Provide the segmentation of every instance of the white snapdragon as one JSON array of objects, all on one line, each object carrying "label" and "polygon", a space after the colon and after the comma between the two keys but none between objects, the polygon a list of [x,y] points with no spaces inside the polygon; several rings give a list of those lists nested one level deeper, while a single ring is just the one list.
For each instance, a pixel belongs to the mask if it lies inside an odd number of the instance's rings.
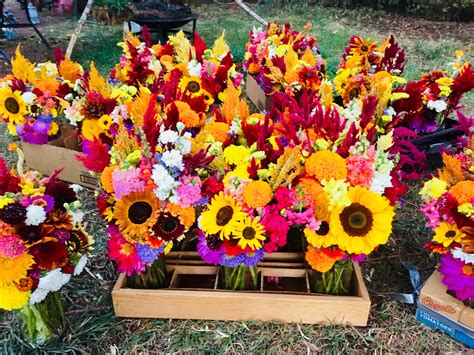
[{"label": "white snapdragon", "polygon": [[432,110],[434,110],[439,113],[445,110],[446,110],[447,106],[446,102],[442,100],[438,100],[434,101],[433,100],[429,100],[427,104],[427,107]]},{"label": "white snapdragon", "polygon": [[171,143],[169,144],[173,144],[178,140],[179,136],[177,132],[172,130],[166,130],[160,133],[159,142],[164,145]]},{"label": "white snapdragon", "polygon": [[386,188],[393,187],[391,174],[387,173],[381,173],[377,171],[375,171],[373,179],[370,188],[370,190],[374,192],[379,194],[383,194]]},{"label": "white snapdragon", "polygon": [[172,168],[178,168],[181,172],[184,168],[183,160],[183,156],[181,154],[178,150],[173,149],[168,151],[163,152],[161,159],[161,160],[167,167]]},{"label": "white snapdragon", "polygon": [[32,225],[36,226],[40,224],[46,220],[46,213],[43,207],[41,206],[35,205],[31,205],[26,208],[26,219],[25,224],[30,226]]},{"label": "white snapdragon", "polygon": [[202,69],[202,65],[196,60],[194,59],[190,61],[189,62],[187,66],[188,72],[190,76],[198,76],[199,78]]}]

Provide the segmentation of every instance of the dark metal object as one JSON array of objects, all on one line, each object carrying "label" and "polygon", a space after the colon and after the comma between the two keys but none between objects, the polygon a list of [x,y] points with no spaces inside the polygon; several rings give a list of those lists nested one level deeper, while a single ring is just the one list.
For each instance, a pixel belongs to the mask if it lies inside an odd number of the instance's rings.
[{"label": "dark metal object", "polygon": [[28,23],[11,23],[7,22],[5,18],[3,13],[4,7],[4,0],[0,0],[0,28],[21,28],[32,27],[48,50],[51,50],[51,46],[49,44],[38,29],[33,23],[30,17],[28,10],[28,5],[27,7],[28,0],[20,1],[20,3],[24,4],[24,9]]},{"label": "dark metal object", "polygon": [[192,32],[184,31],[193,40],[196,29],[196,25],[198,14],[193,13],[189,7],[181,4],[177,4],[159,1],[160,0],[151,0],[133,3],[133,9],[136,14],[129,22],[129,29],[132,30],[131,26],[131,22],[134,22],[141,26],[146,26],[151,33],[156,33],[157,37],[160,42],[166,42],[169,34],[177,32],[179,28],[191,22],[192,22]]}]

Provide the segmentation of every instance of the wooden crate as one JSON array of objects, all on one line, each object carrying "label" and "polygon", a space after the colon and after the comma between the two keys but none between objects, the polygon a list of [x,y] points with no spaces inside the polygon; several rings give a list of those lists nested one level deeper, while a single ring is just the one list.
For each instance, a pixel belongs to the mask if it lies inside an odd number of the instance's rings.
[{"label": "wooden crate", "polygon": [[[324,324],[332,323],[341,324],[351,324],[355,326],[366,326],[371,304],[358,264],[354,263],[354,275],[352,285],[354,296],[331,296],[312,293],[309,290],[308,270],[304,268],[287,268],[263,266],[259,268],[260,289],[256,291],[227,291],[219,288],[219,267],[201,264],[188,265],[168,264],[168,270],[172,274],[169,288],[153,290],[130,289],[126,287],[126,276],[122,273],[112,291],[112,296],[115,313],[118,317],[157,318],[215,320],[240,321],[256,320],[267,321],[277,321],[289,323]],[[266,276],[280,277],[280,285],[295,285],[285,291],[268,284]]]}]

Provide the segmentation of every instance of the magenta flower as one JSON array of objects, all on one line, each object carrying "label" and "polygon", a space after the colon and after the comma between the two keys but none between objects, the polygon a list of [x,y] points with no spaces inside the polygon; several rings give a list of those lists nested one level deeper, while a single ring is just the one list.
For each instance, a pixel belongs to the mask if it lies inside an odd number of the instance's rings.
[{"label": "magenta flower", "polygon": [[463,301],[474,297],[474,272],[472,264],[467,264],[460,260],[453,257],[451,253],[442,255],[439,270],[443,278],[442,282],[447,286],[448,290],[454,291],[457,298]]}]

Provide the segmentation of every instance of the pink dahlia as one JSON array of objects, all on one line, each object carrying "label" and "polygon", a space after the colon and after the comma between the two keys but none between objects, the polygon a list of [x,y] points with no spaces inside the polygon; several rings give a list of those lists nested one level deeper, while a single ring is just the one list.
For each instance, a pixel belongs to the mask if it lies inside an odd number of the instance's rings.
[{"label": "pink dahlia", "polygon": [[125,273],[130,277],[135,272],[138,274],[142,273],[145,269],[146,265],[140,258],[134,244],[130,243],[123,237],[115,226],[109,226],[107,230],[110,236],[109,240],[107,241],[108,253],[108,257],[116,261],[118,270]]}]

